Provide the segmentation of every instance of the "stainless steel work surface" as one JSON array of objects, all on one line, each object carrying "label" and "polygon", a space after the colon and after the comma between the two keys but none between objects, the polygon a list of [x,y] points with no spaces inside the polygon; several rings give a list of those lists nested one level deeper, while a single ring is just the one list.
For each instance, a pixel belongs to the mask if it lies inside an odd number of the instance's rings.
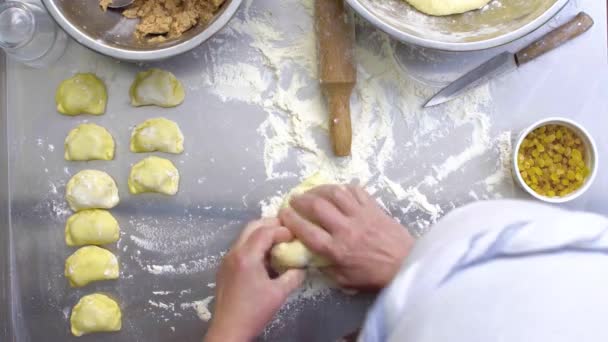
[{"label": "stainless steel work surface", "polygon": [[[320,170],[343,182],[356,177],[414,234],[421,235],[438,219],[452,209],[476,200],[527,196],[515,188],[509,174],[509,146],[516,133],[539,118],[561,115],[582,123],[597,140],[600,156],[599,177],[589,192],[565,207],[608,214],[608,176],[602,166],[608,151],[608,96],[606,5],[603,1],[573,1],[543,29],[505,47],[474,53],[439,52],[403,45],[359,20],[357,31],[358,84],[353,97],[354,155],[349,161],[332,159],[316,81],[310,0],[247,0],[235,18],[223,31],[193,52],[158,64],[142,65],[123,63],[96,54],[72,42],[58,65],[46,70],[34,70],[7,60],[3,77],[0,158],[1,323],[0,339],[19,341],[61,341],[78,340],[69,334],[69,311],[81,296],[97,291],[106,292],[119,299],[123,314],[123,329],[118,333],[84,336],[78,341],[200,341],[208,325],[204,318],[205,299],[214,294],[215,271],[225,251],[247,221],[273,212],[281,196],[304,177]],[[118,182],[121,202],[112,212],[122,226],[120,243],[109,247],[120,258],[121,278],[72,290],[63,275],[65,258],[75,250],[64,245],[64,226],[70,212],[64,200],[65,184],[77,171],[88,168],[106,170]],[[360,326],[373,295],[347,295],[314,282],[294,295],[261,337],[269,341],[330,341]],[[507,49],[513,51],[576,14],[581,9],[592,15],[597,23],[588,34],[454,102],[428,110],[419,108],[432,93],[476,64]],[[176,120],[185,134],[185,154],[165,156],[173,161],[182,175],[178,196],[129,195],[126,184],[130,166],[147,155],[128,152],[130,129],[145,119],[160,116]],[[54,92],[60,81],[78,72],[94,72],[106,81],[110,102],[104,116],[65,117],[55,111]],[[130,107],[127,90],[136,72],[153,66],[171,70],[186,85],[186,101],[177,108]],[[115,161],[67,162],[63,160],[63,142],[68,131],[81,122],[95,122],[109,129],[117,142]]]}]

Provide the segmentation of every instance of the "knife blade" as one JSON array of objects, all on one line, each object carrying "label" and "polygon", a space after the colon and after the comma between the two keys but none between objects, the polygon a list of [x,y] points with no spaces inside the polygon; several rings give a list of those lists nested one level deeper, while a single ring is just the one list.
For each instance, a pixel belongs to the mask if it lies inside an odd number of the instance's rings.
[{"label": "knife blade", "polygon": [[476,87],[488,82],[492,79],[517,68],[539,57],[588,31],[593,26],[594,22],[589,15],[584,12],[580,12],[577,16],[561,26],[553,30],[525,48],[514,54],[509,52],[504,52],[483,63],[447,86],[430,99],[424,106],[426,108],[438,105],[449,101]]}]

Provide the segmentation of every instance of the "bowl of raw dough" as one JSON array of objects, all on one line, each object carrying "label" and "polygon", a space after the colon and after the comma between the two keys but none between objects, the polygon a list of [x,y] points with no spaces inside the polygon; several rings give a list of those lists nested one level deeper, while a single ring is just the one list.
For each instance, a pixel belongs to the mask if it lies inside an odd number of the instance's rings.
[{"label": "bowl of raw dough", "polygon": [[[569,0],[493,0],[489,1],[477,0],[346,0],[355,11],[374,25],[402,42],[435,49],[453,51],[469,51],[486,49],[505,44],[522,37],[543,25],[558,12]],[[435,13],[448,13],[458,7],[462,9],[463,3],[482,8],[460,14],[446,15],[429,15],[418,10],[410,4],[416,4],[418,8],[430,10]]]},{"label": "bowl of raw dough", "polygon": [[[161,18],[151,16],[155,10],[142,8],[128,17],[120,10],[108,9],[104,12],[100,6],[100,0],[41,0],[55,20],[70,36],[83,45],[102,54],[126,61],[149,61],[165,59],[193,49],[208,39],[226,25],[236,12],[243,0],[189,0],[175,3],[184,8],[172,15]],[[134,5],[153,6],[157,4],[167,4],[172,1],[148,0],[136,0]],[[138,35],[140,28],[150,34]],[[141,14],[147,11],[151,14],[148,18]],[[138,14],[142,16],[134,19]]]}]

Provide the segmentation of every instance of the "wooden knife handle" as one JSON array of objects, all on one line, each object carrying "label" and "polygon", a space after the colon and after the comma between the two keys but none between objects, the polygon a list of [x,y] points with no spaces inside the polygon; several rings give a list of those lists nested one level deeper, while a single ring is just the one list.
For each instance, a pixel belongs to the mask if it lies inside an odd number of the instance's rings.
[{"label": "wooden knife handle", "polygon": [[556,48],[588,31],[594,24],[593,20],[586,12],[580,12],[577,16],[565,24],[557,28],[515,54],[516,61],[518,65],[522,65]]},{"label": "wooden knife handle", "polygon": [[334,152],[336,156],[342,157],[349,156],[351,152],[352,134],[350,111],[350,99],[354,84],[323,84],[324,95],[326,97],[329,110],[330,125],[330,134]]}]

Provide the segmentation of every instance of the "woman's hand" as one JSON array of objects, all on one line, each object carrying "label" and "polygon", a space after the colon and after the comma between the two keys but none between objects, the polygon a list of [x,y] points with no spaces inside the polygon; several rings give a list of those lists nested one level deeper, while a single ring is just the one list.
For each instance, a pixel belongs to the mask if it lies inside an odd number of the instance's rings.
[{"label": "woman's hand", "polygon": [[411,248],[414,240],[405,228],[386,214],[370,196],[360,187],[353,186],[325,185],[316,188],[292,199],[290,203],[291,207],[281,210],[279,217],[283,225],[287,227],[312,251],[329,259],[335,265],[322,269],[333,278],[341,287],[348,288],[377,290],[386,286],[396,274]]},{"label": "woman's hand", "polygon": [[278,219],[263,219],[249,224],[244,230],[231,249],[224,258],[217,275],[216,299],[213,320],[205,338],[205,342],[216,342],[248,341],[256,337],[279,309],[289,294],[301,284],[305,275],[303,270],[291,270],[286,272],[274,279],[270,277],[266,266],[267,254],[274,244],[293,240],[293,234],[286,228],[280,226]]}]

